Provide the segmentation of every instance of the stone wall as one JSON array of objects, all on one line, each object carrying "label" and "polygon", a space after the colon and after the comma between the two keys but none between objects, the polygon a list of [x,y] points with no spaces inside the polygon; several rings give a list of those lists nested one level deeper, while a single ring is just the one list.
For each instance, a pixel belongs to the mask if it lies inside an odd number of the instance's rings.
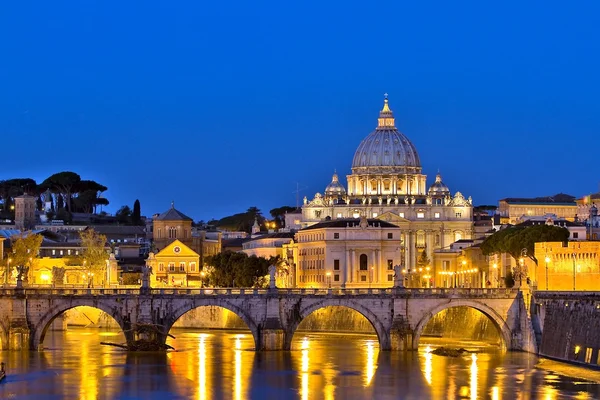
[{"label": "stone wall", "polygon": [[600,293],[575,293],[571,294],[565,293],[537,293],[535,299],[535,313],[534,318],[538,318],[538,325],[542,331],[539,355],[567,361],[596,365],[600,365]]}]

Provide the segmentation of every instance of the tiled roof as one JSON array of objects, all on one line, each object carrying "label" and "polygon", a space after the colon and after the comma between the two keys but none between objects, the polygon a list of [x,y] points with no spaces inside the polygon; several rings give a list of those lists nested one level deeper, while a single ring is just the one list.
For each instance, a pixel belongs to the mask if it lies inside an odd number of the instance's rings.
[{"label": "tiled roof", "polygon": [[[348,218],[346,219],[337,219],[329,221],[324,221],[300,230],[303,231],[315,229],[330,228],[339,228],[352,227],[359,226],[361,220],[357,218]],[[369,227],[394,228],[398,228],[398,226],[388,222],[382,220],[376,219],[368,219],[368,223]]]},{"label": "tiled roof", "polygon": [[179,211],[173,207],[167,211],[161,214],[157,217],[155,218],[156,220],[175,221],[194,221],[189,217]]}]

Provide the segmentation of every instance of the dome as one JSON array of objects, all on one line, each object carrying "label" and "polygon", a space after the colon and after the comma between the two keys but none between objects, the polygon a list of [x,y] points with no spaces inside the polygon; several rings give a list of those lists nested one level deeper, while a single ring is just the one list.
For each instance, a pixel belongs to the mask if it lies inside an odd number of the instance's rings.
[{"label": "dome", "polygon": [[450,194],[450,191],[447,185],[445,185],[442,181],[441,175],[439,173],[436,175],[436,179],[434,183],[430,186],[429,190],[429,194],[432,195],[443,195]]},{"label": "dome", "polygon": [[353,173],[368,172],[377,172],[383,170],[390,172],[407,173],[421,173],[421,166],[419,157],[415,147],[406,136],[399,131],[395,126],[393,114],[388,104],[388,100],[386,95],[383,108],[380,112],[377,128],[371,133],[361,142],[356,151],[353,160],[352,167]]},{"label": "dome", "polygon": [[336,197],[345,195],[346,191],[344,187],[339,181],[339,179],[337,173],[334,173],[332,179],[331,183],[326,187],[325,192],[325,196],[332,196]]}]

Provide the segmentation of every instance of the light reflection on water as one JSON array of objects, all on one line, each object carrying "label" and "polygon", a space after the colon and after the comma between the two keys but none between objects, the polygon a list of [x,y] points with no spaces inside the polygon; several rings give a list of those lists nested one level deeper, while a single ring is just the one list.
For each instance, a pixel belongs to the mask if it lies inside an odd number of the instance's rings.
[{"label": "light reflection on water", "polygon": [[66,332],[49,332],[45,342],[47,349],[41,352],[1,352],[1,358],[7,365],[9,375],[5,383],[0,384],[0,398],[65,399],[205,399],[288,398],[311,399],[397,398],[412,399],[480,398],[505,399],[531,398],[554,399],[566,397],[581,398],[600,398],[599,386],[536,368],[537,357],[522,353],[479,353],[453,358],[431,354],[436,344],[421,347],[419,352],[380,352],[376,335],[355,335],[298,333],[294,339],[292,351],[255,353],[252,335],[241,331],[173,331],[176,338],[168,341],[178,352],[127,354],[117,348],[98,345],[100,341],[123,342],[123,335],[89,329],[73,329]]}]

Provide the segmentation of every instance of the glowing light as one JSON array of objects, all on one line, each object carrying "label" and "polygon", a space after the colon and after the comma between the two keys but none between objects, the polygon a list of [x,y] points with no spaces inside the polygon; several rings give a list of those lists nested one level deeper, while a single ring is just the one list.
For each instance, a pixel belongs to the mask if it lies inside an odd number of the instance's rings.
[{"label": "glowing light", "polygon": [[552,260],[548,257],[546,257],[545,260],[546,263],[548,263]]},{"label": "glowing light", "polygon": [[198,400],[204,400],[207,398],[206,387],[206,345],[205,340],[207,336],[206,334],[200,334],[199,337],[200,338],[198,348],[199,361],[198,378]]},{"label": "glowing light", "polygon": [[500,398],[500,394],[499,387],[495,386],[493,388],[492,386],[492,391],[491,396],[492,400],[499,400]]},{"label": "glowing light", "polygon": [[430,346],[427,346],[425,350],[425,378],[428,384],[431,385],[432,383],[432,354],[431,352],[432,350]]},{"label": "glowing light", "polygon": [[367,358],[366,362],[365,379],[365,387],[369,386],[373,377],[375,373],[376,368],[375,363],[375,352],[374,345],[373,341],[367,341],[366,348],[366,354]]},{"label": "glowing light", "polygon": [[495,269],[499,268],[498,267],[498,266],[495,262],[493,265],[494,270]]},{"label": "glowing light", "polygon": [[477,399],[477,389],[478,391],[477,382],[477,376],[478,372],[477,361],[477,357],[475,353],[473,353],[471,359],[472,357],[472,361],[470,369],[470,398],[474,400]]},{"label": "glowing light", "polygon": [[40,277],[42,281],[46,282],[50,280],[50,278],[48,274],[46,273],[42,273]]},{"label": "glowing light", "polygon": [[301,396],[302,400],[309,400],[309,376],[308,372],[309,368],[309,343],[308,338],[304,338],[301,347],[302,351],[301,374]]},{"label": "glowing light", "polygon": [[575,353],[576,355],[580,352],[581,348],[579,345],[576,345],[575,348]]},{"label": "glowing light", "polygon": [[242,361],[241,342],[240,338],[236,336],[235,345],[235,377],[234,394],[234,399],[239,400],[242,398],[242,378],[241,374],[242,366]]}]

